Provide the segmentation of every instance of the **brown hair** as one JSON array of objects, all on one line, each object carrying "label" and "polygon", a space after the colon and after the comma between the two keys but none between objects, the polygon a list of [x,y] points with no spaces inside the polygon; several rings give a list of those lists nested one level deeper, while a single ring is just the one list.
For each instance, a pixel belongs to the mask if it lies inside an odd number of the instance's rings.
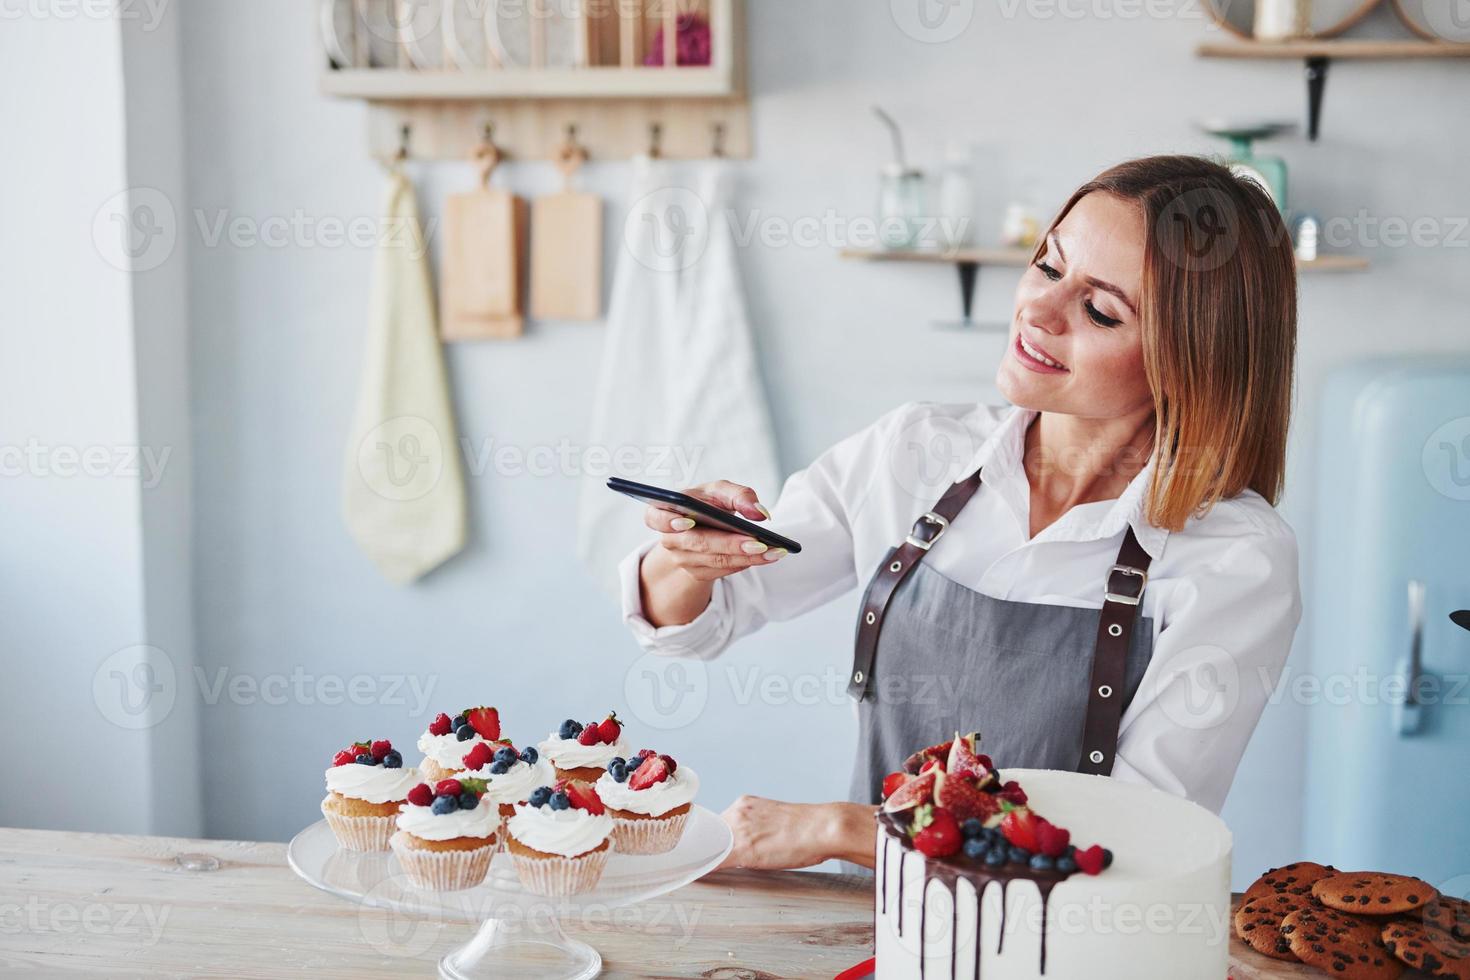
[{"label": "brown hair", "polygon": [[1113,167],[1074,191],[1034,250],[1033,262],[1046,254],[1047,236],[1085,195],[1102,191],[1137,204],[1144,214],[1147,230],[1139,309],[1146,372],[1155,403],[1154,468],[1146,516],[1155,526],[1178,531],[1190,517],[1206,513],[1213,504],[1251,488],[1275,505],[1283,485],[1296,338],[1296,272],[1290,237],[1274,202],[1260,185],[1202,157],[1166,154],[1129,161]]}]

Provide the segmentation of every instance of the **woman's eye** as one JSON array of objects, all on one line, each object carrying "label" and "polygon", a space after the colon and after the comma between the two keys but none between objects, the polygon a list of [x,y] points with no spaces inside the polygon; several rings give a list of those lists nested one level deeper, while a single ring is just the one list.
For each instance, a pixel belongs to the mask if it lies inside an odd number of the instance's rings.
[{"label": "woman's eye", "polygon": [[1044,260],[1038,260],[1037,266],[1049,280],[1057,281],[1061,278],[1060,272],[1050,265]]},{"label": "woman's eye", "polygon": [[1120,324],[1121,320],[1107,316],[1099,311],[1089,300],[1084,304],[1087,313],[1092,320],[1101,326],[1108,327],[1114,327]]}]

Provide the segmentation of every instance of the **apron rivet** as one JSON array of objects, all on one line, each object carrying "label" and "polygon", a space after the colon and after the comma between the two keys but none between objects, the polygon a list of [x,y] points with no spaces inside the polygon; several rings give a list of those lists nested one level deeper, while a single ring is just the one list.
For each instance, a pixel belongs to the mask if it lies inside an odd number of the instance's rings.
[{"label": "apron rivet", "polygon": [[1110,697],[1113,692],[1111,686],[1104,684],[1099,687],[1097,692],[1100,697],[1105,699]]},{"label": "apron rivet", "polygon": [[1110,636],[1117,637],[1121,636],[1123,631],[1121,625],[1115,623],[1108,626],[1108,632]]},{"label": "apron rivet", "polygon": [[858,683],[862,683],[865,674],[861,671],[857,671],[854,675],[854,682]]},{"label": "apron rivet", "polygon": [[895,561],[890,564],[889,569],[892,572],[897,572],[901,571],[902,567],[902,563],[899,561]]},{"label": "apron rivet", "polygon": [[868,611],[865,617],[866,624],[873,625],[876,621],[876,616],[874,612]]},{"label": "apron rivet", "polygon": [[1102,752],[1098,750],[1094,750],[1089,754],[1089,759],[1095,764],[1100,764],[1104,761],[1104,756]]}]

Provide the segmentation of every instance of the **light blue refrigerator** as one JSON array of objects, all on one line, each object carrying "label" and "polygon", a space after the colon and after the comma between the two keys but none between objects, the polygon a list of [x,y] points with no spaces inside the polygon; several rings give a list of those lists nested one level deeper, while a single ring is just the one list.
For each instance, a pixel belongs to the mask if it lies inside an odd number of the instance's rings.
[{"label": "light blue refrigerator", "polygon": [[1470,608],[1470,360],[1448,358],[1377,362],[1340,369],[1327,384],[1319,447],[1312,592],[1309,597],[1311,685],[1291,694],[1307,698],[1309,735],[1303,854],[1349,870],[1373,869],[1418,875],[1454,895],[1470,894],[1470,633],[1449,620],[1450,612]]}]

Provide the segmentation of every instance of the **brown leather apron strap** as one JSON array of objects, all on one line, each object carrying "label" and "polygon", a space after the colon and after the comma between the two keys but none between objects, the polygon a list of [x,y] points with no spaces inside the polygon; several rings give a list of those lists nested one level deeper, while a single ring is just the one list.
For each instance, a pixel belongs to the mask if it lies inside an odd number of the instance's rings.
[{"label": "brown leather apron strap", "polygon": [[899,586],[919,563],[980,486],[980,475],[978,471],[967,479],[952,484],[934,508],[918,518],[904,542],[888,551],[865,591],[858,622],[853,667],[849,677],[848,694],[862,702],[868,692],[884,616],[891,597]]},{"label": "brown leather apron strap", "polygon": [[1115,761],[1125,684],[1127,658],[1133,630],[1137,621],[1151,559],[1129,526],[1115,563],[1108,576],[1093,660],[1088,708],[1084,726],[1082,756],[1077,769],[1081,773],[1110,775]]}]

